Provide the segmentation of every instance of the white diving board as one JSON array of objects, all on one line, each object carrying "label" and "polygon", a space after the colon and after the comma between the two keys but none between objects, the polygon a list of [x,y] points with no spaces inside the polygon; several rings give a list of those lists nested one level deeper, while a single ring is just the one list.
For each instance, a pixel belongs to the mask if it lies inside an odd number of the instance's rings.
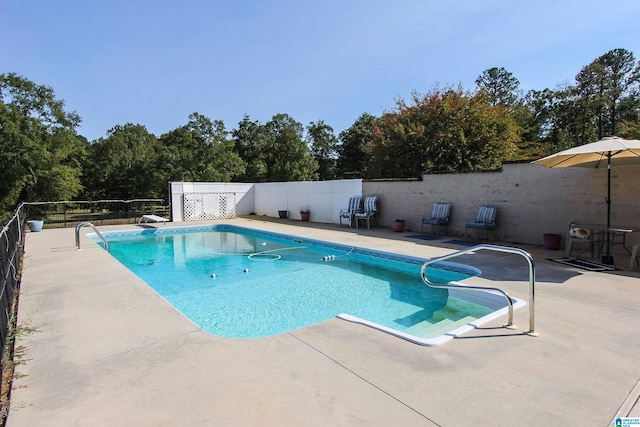
[{"label": "white diving board", "polygon": [[148,214],[150,215],[142,215],[139,221],[138,222],[139,224],[153,222],[158,223],[162,223],[169,222],[169,219],[155,215],[154,215]]}]

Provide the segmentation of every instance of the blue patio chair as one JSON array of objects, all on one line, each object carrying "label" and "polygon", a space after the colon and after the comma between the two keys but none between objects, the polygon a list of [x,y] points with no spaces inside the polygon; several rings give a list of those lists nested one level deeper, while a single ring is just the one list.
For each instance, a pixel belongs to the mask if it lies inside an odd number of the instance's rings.
[{"label": "blue patio chair", "polygon": [[363,210],[360,212],[355,213],[354,217],[356,222],[356,228],[358,228],[359,221],[366,221],[367,229],[371,228],[370,227],[371,218],[375,216],[378,210],[377,201],[379,196],[369,196],[365,198]]},{"label": "blue patio chair", "polygon": [[436,226],[439,229],[443,227],[445,228],[445,235],[448,226],[451,207],[451,203],[445,203],[435,202],[432,213],[430,217],[422,217],[422,231],[424,234],[424,224],[431,225],[433,229],[433,233],[436,234]]},{"label": "blue patio chair", "polygon": [[348,209],[341,209],[339,216],[339,225],[342,226],[342,222],[343,218],[348,219],[349,226],[352,227],[353,225],[353,218],[356,212],[360,212],[361,208],[361,200],[362,200],[361,196],[354,196],[349,199]]},{"label": "blue patio chair", "polygon": [[494,231],[496,227],[497,208],[489,206],[481,206],[475,219],[468,220],[465,225],[465,229],[466,233],[469,228],[476,229],[478,238],[481,229],[483,232],[483,240],[487,240],[487,231],[489,230]]}]

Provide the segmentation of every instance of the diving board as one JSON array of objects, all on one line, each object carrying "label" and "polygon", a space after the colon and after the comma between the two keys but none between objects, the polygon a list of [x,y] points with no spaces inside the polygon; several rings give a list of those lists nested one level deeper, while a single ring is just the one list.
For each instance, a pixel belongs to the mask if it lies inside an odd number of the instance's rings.
[{"label": "diving board", "polygon": [[149,214],[147,215],[142,215],[138,223],[139,224],[153,222],[158,223],[162,223],[169,222],[169,219],[155,215]]}]

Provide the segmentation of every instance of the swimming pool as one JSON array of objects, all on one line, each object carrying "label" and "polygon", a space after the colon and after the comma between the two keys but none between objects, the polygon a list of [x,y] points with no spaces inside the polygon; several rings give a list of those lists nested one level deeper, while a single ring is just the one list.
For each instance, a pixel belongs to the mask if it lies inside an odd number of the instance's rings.
[{"label": "swimming pool", "polygon": [[[506,312],[505,300],[495,295],[461,290],[436,289],[425,286],[420,277],[420,267],[427,260],[229,225],[169,228],[153,228],[131,231],[102,233],[109,242],[112,255],[200,328],[215,335],[231,338],[255,338],[279,334],[314,324],[335,317],[364,324],[424,345],[436,345]],[[462,280],[481,274],[477,268],[459,264],[441,263],[430,271],[430,279],[439,283]]]}]

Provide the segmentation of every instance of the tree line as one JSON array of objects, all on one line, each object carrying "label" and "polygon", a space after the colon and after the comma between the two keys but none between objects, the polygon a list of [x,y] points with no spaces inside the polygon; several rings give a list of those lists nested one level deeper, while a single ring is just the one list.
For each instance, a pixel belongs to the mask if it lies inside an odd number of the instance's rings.
[{"label": "tree line", "polygon": [[186,124],[159,136],[149,133],[144,125],[128,123],[108,129],[106,136],[90,142],[76,131],[81,121],[79,114],[65,111],[63,101],[56,98],[53,90],[14,73],[0,75],[0,212],[8,212],[21,201],[159,197],[166,198],[168,181],[209,181],[254,182],[314,180],[350,178],[417,178],[428,172],[485,170],[499,167],[504,161],[530,160],[567,148],[595,141],[609,135],[640,139],[640,65],[630,50],[612,49],[582,68],[571,83],[562,83],[556,88],[521,92],[517,78],[504,68],[489,68],[479,75],[472,90],[451,86],[434,86],[425,93],[414,91],[408,99],[396,99],[393,107],[378,116],[363,112],[349,128],[337,134],[322,120],[303,125],[287,114],[278,113],[265,123],[244,116],[235,129],[227,130],[224,123],[193,112]]}]

